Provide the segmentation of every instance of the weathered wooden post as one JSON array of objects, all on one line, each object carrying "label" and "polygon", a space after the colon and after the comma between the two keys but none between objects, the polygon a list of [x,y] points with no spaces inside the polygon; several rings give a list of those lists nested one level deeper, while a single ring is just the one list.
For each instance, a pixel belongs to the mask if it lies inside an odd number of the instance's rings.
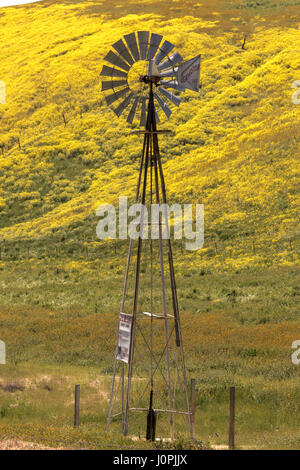
[{"label": "weathered wooden post", "polygon": [[6,346],[4,341],[0,340],[0,364],[4,365],[5,363],[6,365]]},{"label": "weathered wooden post", "polygon": [[230,394],[229,421],[229,449],[234,450],[235,444],[235,437],[234,435],[235,431],[234,427],[235,421],[235,387],[230,387]]},{"label": "weathered wooden post", "polygon": [[196,409],[195,400],[195,380],[193,377],[191,380],[191,406],[190,410],[191,414],[191,437],[192,441],[194,440],[195,436],[195,413]]},{"label": "weathered wooden post", "polygon": [[75,427],[79,426],[79,413],[80,395],[80,385],[75,385],[75,401],[74,418],[74,425]]}]

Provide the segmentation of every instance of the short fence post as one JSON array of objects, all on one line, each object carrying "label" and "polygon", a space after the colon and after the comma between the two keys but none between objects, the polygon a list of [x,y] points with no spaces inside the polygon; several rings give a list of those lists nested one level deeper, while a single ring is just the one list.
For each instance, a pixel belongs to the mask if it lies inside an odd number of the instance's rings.
[{"label": "short fence post", "polygon": [[190,414],[191,424],[191,438],[193,442],[195,435],[195,413],[196,409],[195,404],[195,379],[191,379],[191,404],[190,408],[191,416]]},{"label": "short fence post", "polygon": [[234,450],[235,445],[234,438],[235,428],[234,430],[235,418],[235,387],[230,387],[230,405],[229,409],[230,413],[229,420],[229,449]]},{"label": "short fence post", "polygon": [[79,412],[80,394],[80,385],[75,385],[75,401],[74,418],[74,425],[75,427],[79,426]]}]

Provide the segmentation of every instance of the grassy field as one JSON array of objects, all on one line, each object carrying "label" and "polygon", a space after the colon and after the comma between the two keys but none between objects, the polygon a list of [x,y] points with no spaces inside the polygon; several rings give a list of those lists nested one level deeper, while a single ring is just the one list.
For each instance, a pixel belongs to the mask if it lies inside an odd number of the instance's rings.
[{"label": "grassy field", "polygon": [[[1,421],[0,426],[2,438],[16,437],[53,446],[96,448],[131,448],[150,447],[144,441],[133,442],[129,439],[119,439],[120,423],[116,422],[107,436],[104,431],[110,386],[119,300],[118,294],[112,297],[111,290],[120,291],[122,283],[122,273],[116,273],[118,256],[85,262],[85,272],[78,260],[77,269],[67,270],[61,260],[34,260],[34,268],[28,270],[20,261],[7,263],[6,270],[0,272],[1,298],[0,321],[2,338],[7,342],[9,363],[1,368],[0,406]],[[207,446],[227,443],[229,386],[235,385],[237,390],[237,446],[243,448],[299,448],[299,368],[291,363],[291,343],[300,336],[300,326],[295,306],[298,284],[297,271],[290,268],[260,269],[234,273],[208,273],[191,268],[178,275],[179,297],[182,314],[182,327],[188,376],[196,378],[197,402],[196,435]],[[74,384],[80,382],[82,398],[81,408],[82,424],[79,429],[72,429]],[[136,436],[144,431],[144,421],[139,418],[132,422],[131,433]],[[187,446],[186,433],[177,436],[177,445]],[[106,263],[111,263],[112,268],[101,276]],[[8,292],[15,292],[11,300],[8,296]]]},{"label": "grassy field", "polygon": [[[300,339],[299,294],[298,158],[300,153],[299,108],[291,103],[293,81],[300,79],[299,0],[263,0],[259,1],[215,0],[199,4],[189,0],[152,2],[46,1],[37,4],[0,10],[2,39],[0,79],[6,81],[7,103],[0,108],[0,336],[7,346],[7,365],[0,365],[0,443],[14,438],[56,448],[121,449],[154,447],[142,439],[146,428],[143,415],[131,422],[129,438],[120,437],[120,423],[115,421],[109,434],[104,431],[128,241],[98,241],[96,234],[96,207],[101,203],[116,203],[119,194],[133,198],[141,143],[138,136],[128,136],[124,118],[118,120],[104,102],[99,76],[104,58],[112,43],[131,30],[156,30],[175,44],[186,59],[202,53],[201,89],[198,96],[188,92],[168,123],[163,120],[161,124],[174,132],[160,142],[170,202],[205,204],[205,243],[203,249],[189,253],[179,241],[174,242],[174,257],[188,378],[196,378],[196,448],[227,444],[229,386],[236,385],[236,447],[250,449],[299,449],[300,367],[291,363],[291,342]],[[73,428],[74,384],[81,383],[81,426]],[[155,443],[155,447],[191,448],[184,428],[178,427],[174,443]],[[159,436],[167,435],[162,423]],[[139,386],[134,384],[134,396],[138,396]],[[22,36],[22,49],[17,39]],[[146,261],[141,270],[146,274]],[[150,280],[144,276],[146,288]]]}]

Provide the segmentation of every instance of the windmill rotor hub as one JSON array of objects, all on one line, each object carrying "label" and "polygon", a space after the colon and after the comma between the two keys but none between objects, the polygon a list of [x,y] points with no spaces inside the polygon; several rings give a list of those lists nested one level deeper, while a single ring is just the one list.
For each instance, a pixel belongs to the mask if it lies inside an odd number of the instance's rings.
[{"label": "windmill rotor hub", "polygon": [[142,82],[148,84],[152,83],[156,85],[156,87],[159,83],[161,78],[160,76],[150,75],[141,75],[139,79],[141,83]]}]

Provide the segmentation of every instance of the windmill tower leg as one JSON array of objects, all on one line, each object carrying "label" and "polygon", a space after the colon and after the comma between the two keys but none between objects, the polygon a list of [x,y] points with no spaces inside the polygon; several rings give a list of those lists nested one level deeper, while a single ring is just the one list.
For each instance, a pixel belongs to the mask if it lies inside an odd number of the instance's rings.
[{"label": "windmill tower leg", "polygon": [[[173,303],[173,307],[175,318],[175,322],[176,344],[180,349],[181,362],[182,366],[183,373],[184,387],[186,407],[186,411],[188,414],[189,429],[191,438],[193,441],[193,433],[189,400],[187,380],[183,347],[180,323],[177,294],[174,270],[172,249],[171,238],[168,232],[168,254],[170,273],[172,293]],[[163,203],[167,205],[167,200],[165,184],[162,165],[160,158],[158,139],[157,133],[153,133],[153,144],[155,151],[157,157],[156,158],[159,170]],[[155,115],[153,110],[154,119],[153,120],[153,131],[156,132],[156,124]],[[165,220],[166,228],[168,231],[168,218],[165,212]]]},{"label": "windmill tower leg", "polygon": [[[161,278],[162,288],[163,310],[163,314],[165,318],[164,322],[164,326],[165,336],[166,345],[168,345],[170,335],[169,326],[167,315],[166,289],[165,282],[165,273],[163,253],[162,232],[162,228],[161,219],[160,217],[158,231],[159,229],[159,252],[160,260]],[[160,190],[159,186],[158,163],[159,154],[158,152],[158,147],[155,142],[155,136],[157,139],[157,134],[151,134],[152,141],[153,155],[153,160],[155,176],[155,186],[156,204],[160,204]],[[167,346],[166,351],[166,360],[167,376],[168,392],[168,396],[170,415],[170,427],[171,435],[173,438],[173,424],[172,401],[171,381],[170,372],[170,366],[169,349]],[[151,103],[151,132],[156,131],[155,112],[153,102],[153,93],[151,87],[150,94],[150,98],[149,103]]]},{"label": "windmill tower leg", "polygon": [[[112,412],[114,401],[114,397],[116,382],[117,363],[118,339],[119,329],[118,327],[117,340],[117,345],[114,362],[113,375],[110,396],[108,410],[107,422],[106,429],[108,432],[112,417]],[[125,299],[127,290],[128,282],[129,268],[131,260],[132,254],[133,241],[130,237],[126,267],[122,296],[120,311],[122,312],[124,311]],[[121,377],[122,383],[122,395],[121,399],[122,413],[122,428],[124,433],[125,427],[125,366],[123,362],[122,365]],[[145,137],[144,140],[142,155],[140,163],[139,175],[138,180],[135,199],[135,202],[137,202],[139,198],[141,182],[142,174],[145,157],[146,141]]]},{"label": "windmill tower leg", "polygon": [[137,309],[139,289],[140,274],[142,243],[142,236],[144,224],[144,214],[143,210],[145,206],[146,198],[147,180],[149,164],[151,165],[150,158],[150,138],[151,126],[150,101],[149,100],[146,124],[146,132],[144,136],[143,152],[144,154],[141,165],[144,165],[144,173],[141,200],[142,207],[140,231],[140,236],[138,240],[137,258],[135,279],[134,300],[132,314],[132,328],[130,350],[130,355],[128,369],[127,388],[124,423],[123,432],[126,436],[128,432],[128,426],[129,410],[131,386],[132,372],[134,353],[135,332],[135,328]]}]

